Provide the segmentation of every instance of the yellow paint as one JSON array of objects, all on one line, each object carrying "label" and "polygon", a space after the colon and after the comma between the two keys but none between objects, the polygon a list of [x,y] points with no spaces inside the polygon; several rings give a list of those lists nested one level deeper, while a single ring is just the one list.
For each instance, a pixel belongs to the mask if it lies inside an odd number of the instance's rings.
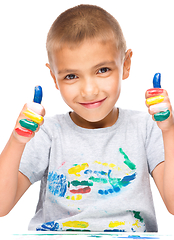
[{"label": "yellow paint", "polygon": [[131,225],[133,226],[137,226],[139,228],[142,226],[138,226],[139,220],[136,220],[134,224]]},{"label": "yellow paint", "polygon": [[81,200],[82,199],[82,195],[79,194],[76,196],[76,200]]},{"label": "yellow paint", "polygon": [[36,123],[40,124],[43,120],[43,117],[39,115],[27,108],[27,110],[22,112],[24,113],[23,114],[27,117],[29,118]]},{"label": "yellow paint", "polygon": [[118,171],[121,171],[121,169],[122,168],[118,167]]},{"label": "yellow paint", "polygon": [[103,164],[99,161],[95,161],[94,163],[101,164]]},{"label": "yellow paint", "polygon": [[103,166],[108,166],[108,163],[102,163]]},{"label": "yellow paint", "polygon": [[115,168],[116,166],[116,165],[112,163],[110,164],[109,165],[110,168]]},{"label": "yellow paint", "polygon": [[165,97],[162,95],[158,95],[160,96],[157,96],[146,99],[146,103],[149,105],[153,105],[159,103],[163,101]]},{"label": "yellow paint", "polygon": [[73,196],[72,195],[71,200],[75,200],[75,196]]},{"label": "yellow paint", "polygon": [[68,221],[64,223],[62,223],[63,227],[67,227],[82,228],[86,228],[90,225],[86,222],[82,221]]},{"label": "yellow paint", "polygon": [[117,227],[121,225],[125,225],[125,221],[123,222],[116,221],[112,222],[112,221],[109,223],[109,227],[112,228]]},{"label": "yellow paint", "polygon": [[77,194],[75,198],[75,196],[69,197],[71,196],[67,196],[66,199],[71,200],[81,200],[82,199],[82,195],[81,194]]},{"label": "yellow paint", "polygon": [[95,161],[94,163],[100,164],[106,167],[108,167],[108,166],[113,169],[115,169],[116,165],[112,163],[108,164],[109,163],[103,163],[99,161]]},{"label": "yellow paint", "polygon": [[90,166],[86,163],[84,163],[80,165],[77,165],[69,169],[68,172],[70,174],[74,174],[76,176],[81,176],[81,175],[77,173],[79,173],[86,168]]}]

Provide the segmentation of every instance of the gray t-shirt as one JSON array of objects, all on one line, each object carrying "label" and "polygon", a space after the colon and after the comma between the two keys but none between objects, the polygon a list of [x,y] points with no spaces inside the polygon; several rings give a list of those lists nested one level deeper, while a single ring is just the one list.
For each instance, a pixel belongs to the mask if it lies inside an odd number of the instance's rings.
[{"label": "gray t-shirt", "polygon": [[161,130],[157,126],[149,114],[142,112],[119,109],[119,117],[117,121],[113,126],[99,129],[87,129],[77,126],[71,119],[69,113],[62,115],[57,115],[51,118],[46,118],[44,124],[36,135],[27,145],[23,154],[20,166],[20,172],[27,176],[32,184],[37,181],[41,180],[40,196],[35,215],[29,225],[29,230],[75,231],[105,231],[124,232],[129,231],[150,232],[157,231],[157,226],[150,184],[149,175],[158,164],[164,160],[164,150]]}]

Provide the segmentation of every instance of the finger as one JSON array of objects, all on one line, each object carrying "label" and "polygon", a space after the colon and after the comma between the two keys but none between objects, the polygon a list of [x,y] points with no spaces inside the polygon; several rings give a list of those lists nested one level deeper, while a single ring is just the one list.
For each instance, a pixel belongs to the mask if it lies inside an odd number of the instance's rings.
[{"label": "finger", "polygon": [[45,114],[45,110],[44,107],[40,104],[38,104],[34,102],[29,102],[31,103],[27,103],[25,111],[27,109],[29,109],[38,114],[39,115],[43,116],[44,118]]},{"label": "finger", "polygon": [[43,120],[43,117],[41,115],[37,114],[28,108],[27,109],[26,111],[23,111],[23,113],[26,117],[30,119],[34,122],[38,124],[41,124]]},{"label": "finger", "polygon": [[18,135],[25,137],[31,137],[33,133],[34,132],[30,130],[25,128],[19,127],[20,128],[16,128],[15,130]]},{"label": "finger", "polygon": [[163,102],[165,98],[163,95],[159,95],[154,97],[148,98],[146,100],[146,105],[149,106]]},{"label": "finger", "polygon": [[162,95],[163,91],[163,89],[161,89],[161,75],[160,73],[156,73],[153,78],[153,88],[147,90],[146,93],[146,98],[153,97],[153,96]]},{"label": "finger", "polygon": [[34,97],[33,102],[40,104],[41,104],[42,99],[43,95],[42,88],[41,86],[36,86],[34,90]]},{"label": "finger", "polygon": [[168,119],[170,115],[170,111],[168,110],[164,112],[161,112],[154,114],[154,117],[155,121],[163,121],[167,119],[167,117]]},{"label": "finger", "polygon": [[[43,116],[45,115],[45,111],[43,107],[40,105],[42,100],[43,93],[42,92],[42,87],[40,86],[36,86],[34,90],[34,96],[33,103],[31,104],[27,104],[27,109],[25,105],[24,109],[25,109],[22,113],[30,120],[26,119],[20,119],[19,121],[20,127],[15,128],[16,133],[21,136],[26,137],[31,137],[33,136],[33,132],[37,131],[39,128],[39,124],[41,125],[43,122]],[[29,108],[28,109],[29,105],[32,109],[36,110],[39,114],[36,113]],[[39,115],[40,114],[42,115]]]},{"label": "finger", "polygon": [[[34,122],[38,124],[41,124],[43,120],[43,118],[40,114],[36,114],[39,113],[37,112],[42,113],[43,116],[45,112],[43,112],[43,107],[39,104],[41,104],[43,94],[42,89],[42,87],[40,86],[36,86],[34,90],[34,97],[32,105],[32,109],[28,108],[27,109],[27,110],[23,112],[23,114]],[[28,122],[27,125],[25,126],[28,126]],[[31,103],[30,106],[31,108]],[[36,103],[38,104],[35,104]]]},{"label": "finger", "polygon": [[[154,76],[153,81],[153,87],[155,88],[147,90],[146,95],[147,99],[146,100],[146,104],[149,108],[149,113],[153,115],[153,119],[156,121],[163,121],[170,117],[170,111],[167,103],[163,102],[166,96],[168,95],[166,91],[162,89],[161,88],[161,75],[160,73],[156,73]],[[150,97],[150,96],[154,96],[155,97]],[[162,94],[164,95],[161,95]]]},{"label": "finger", "polygon": [[161,102],[163,103],[154,104],[156,105],[151,105],[149,108],[149,112],[151,115],[155,114],[159,112],[164,112],[168,110],[169,110],[168,104],[165,102]]},{"label": "finger", "polygon": [[162,91],[161,90],[161,75],[160,73],[156,73],[154,76],[153,81],[153,87],[155,88],[147,90],[147,94],[146,105],[149,106],[162,102],[164,100],[164,96],[163,95],[159,95],[154,97],[150,97],[149,99],[149,95],[155,95],[160,93],[158,92],[164,92]]},{"label": "finger", "polygon": [[32,131],[36,131],[37,127],[38,129],[38,124],[32,121],[25,119],[21,119],[19,122],[22,127],[28,129]]},{"label": "finger", "polygon": [[153,87],[156,88],[161,88],[161,73],[157,73],[154,75],[153,82]]}]

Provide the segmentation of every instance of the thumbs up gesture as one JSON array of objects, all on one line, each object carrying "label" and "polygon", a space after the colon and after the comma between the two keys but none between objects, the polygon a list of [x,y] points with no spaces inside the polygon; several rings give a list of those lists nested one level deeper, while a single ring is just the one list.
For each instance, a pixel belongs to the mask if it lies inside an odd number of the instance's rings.
[{"label": "thumbs up gesture", "polygon": [[35,89],[33,102],[25,104],[17,120],[15,128],[13,132],[15,137],[17,138],[17,140],[23,143],[26,143],[31,140],[30,139],[34,137],[36,131],[37,132],[38,131],[40,126],[43,124],[44,120],[45,110],[43,106],[41,105],[42,97],[42,90],[41,86],[36,86]]},{"label": "thumbs up gesture", "polygon": [[158,126],[161,130],[169,130],[170,127],[174,125],[174,120],[172,111],[172,107],[169,99],[167,91],[161,88],[161,75],[160,73],[156,73],[154,76],[153,81],[153,88],[147,90],[145,95],[146,101],[146,105],[148,108],[149,114],[151,114],[154,121],[156,121]]}]

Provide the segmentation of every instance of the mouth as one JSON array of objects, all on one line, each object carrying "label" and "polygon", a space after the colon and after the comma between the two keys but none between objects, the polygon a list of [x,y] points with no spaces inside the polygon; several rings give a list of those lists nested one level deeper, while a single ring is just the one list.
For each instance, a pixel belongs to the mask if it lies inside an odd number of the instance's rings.
[{"label": "mouth", "polygon": [[90,109],[97,108],[102,105],[102,103],[107,99],[105,98],[103,99],[98,101],[85,103],[79,103],[86,108]]}]

